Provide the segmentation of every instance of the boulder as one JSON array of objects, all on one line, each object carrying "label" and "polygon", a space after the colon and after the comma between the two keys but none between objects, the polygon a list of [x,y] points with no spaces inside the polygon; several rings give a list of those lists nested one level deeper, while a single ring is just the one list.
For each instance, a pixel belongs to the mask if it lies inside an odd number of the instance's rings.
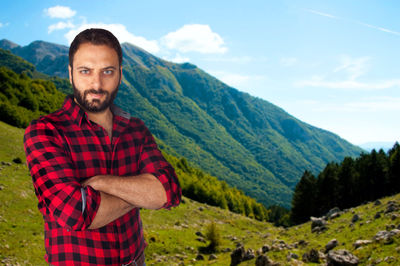
[{"label": "boulder", "polygon": [[231,256],[231,266],[237,265],[243,261],[245,254],[245,250],[243,246],[239,246],[241,247],[238,247],[232,252],[230,256]]},{"label": "boulder", "polygon": [[287,256],[287,260],[290,261],[292,259],[297,259],[295,260],[299,259],[299,256],[297,254],[289,252]]},{"label": "boulder", "polygon": [[358,240],[354,243],[353,244],[354,248],[356,249],[358,248],[372,243],[374,241],[368,240]]},{"label": "boulder", "polygon": [[354,214],[354,215],[351,220],[352,223],[354,223],[360,220],[360,218],[358,214]]},{"label": "boulder", "polygon": [[374,206],[378,206],[382,204],[380,200],[377,200],[374,202]]},{"label": "boulder", "polygon": [[196,261],[204,260],[204,256],[202,254],[198,254],[196,257]]},{"label": "boulder", "polygon": [[326,230],[327,230],[326,223],[326,221],[322,218],[311,217],[311,230],[313,233],[317,233],[322,232]]},{"label": "boulder", "polygon": [[341,213],[341,210],[337,207],[336,207],[332,209],[326,214],[327,219],[333,219],[339,217]]},{"label": "boulder", "polygon": [[255,263],[256,266],[276,266],[280,264],[278,263],[276,263],[272,261],[265,255],[260,255],[262,256],[258,256]]},{"label": "boulder", "polygon": [[327,243],[325,247],[325,253],[326,253],[333,249],[339,245],[339,242],[335,239],[333,239]]},{"label": "boulder", "polygon": [[211,254],[208,259],[209,260],[216,260],[217,258],[218,257],[214,254]]},{"label": "boulder", "polygon": [[327,260],[327,265],[330,266],[335,266],[344,265],[349,266],[354,265],[358,265],[359,261],[359,260],[355,255],[351,254],[348,250],[343,249],[341,250],[333,250],[328,253]]},{"label": "boulder", "polygon": [[318,263],[320,262],[319,253],[317,250],[313,249],[310,250],[310,251],[303,254],[302,259],[304,262],[309,263]]},{"label": "boulder", "polygon": [[262,249],[261,247],[262,253],[265,253],[271,250],[271,247],[268,245],[263,245]]},{"label": "boulder", "polygon": [[249,248],[245,253],[243,260],[250,260],[256,257],[255,256],[254,250],[253,250]]}]

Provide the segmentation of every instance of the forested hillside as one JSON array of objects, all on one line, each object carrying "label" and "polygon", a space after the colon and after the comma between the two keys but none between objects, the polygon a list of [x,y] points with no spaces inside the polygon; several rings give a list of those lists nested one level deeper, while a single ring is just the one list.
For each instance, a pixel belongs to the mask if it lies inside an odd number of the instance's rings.
[{"label": "forested hillside", "polygon": [[[7,52],[1,54],[2,50],[0,48],[0,120],[17,127],[24,128],[29,124],[31,120],[54,111],[61,107],[66,95],[58,90],[52,80],[32,79],[27,75],[32,75],[32,73],[41,74],[36,71],[35,67],[24,60],[13,55]],[[179,177],[184,195],[195,200],[225,209],[253,218],[260,220],[268,220],[268,210],[261,204],[256,202],[254,199],[247,196],[241,191],[230,186],[224,182],[191,166],[189,162],[184,158],[178,158],[167,153],[176,154],[176,152],[160,140],[157,140],[166,157],[176,170]],[[21,73],[19,75],[7,67],[1,65],[11,66]],[[58,79],[58,84],[65,84],[66,80]]]},{"label": "forested hillside", "polygon": [[[328,162],[341,160],[347,156],[358,156],[362,150],[331,133],[303,123],[283,110],[264,100],[248,95],[228,86],[191,64],[175,64],[158,58],[135,46],[125,43],[123,47],[124,59],[123,67],[124,77],[116,103],[134,116],[143,119],[153,133],[176,151],[179,155],[186,158],[200,168],[233,186],[237,187],[267,206],[275,203],[289,208],[292,191],[305,169],[309,169],[314,173],[320,172]],[[9,41],[2,40],[0,46],[23,57],[48,74],[63,77],[67,76],[67,47],[38,41],[24,47],[11,45]]]},{"label": "forested hillside", "polygon": [[323,215],[333,208],[336,207],[343,209],[356,206],[366,202],[375,200],[383,197],[400,193],[400,145],[397,143],[386,153],[382,150],[378,151],[374,150],[370,153],[364,153],[356,158],[347,157],[340,163],[329,163],[320,174],[316,177],[309,171],[305,171],[301,179],[295,189],[292,203],[291,218],[294,223],[301,223],[306,221],[312,216],[319,216]]}]

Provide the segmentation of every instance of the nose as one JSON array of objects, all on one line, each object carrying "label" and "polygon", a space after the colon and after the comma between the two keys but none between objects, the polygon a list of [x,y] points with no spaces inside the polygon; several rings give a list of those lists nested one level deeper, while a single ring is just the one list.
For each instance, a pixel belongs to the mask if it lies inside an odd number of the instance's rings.
[{"label": "nose", "polygon": [[92,77],[91,84],[92,88],[96,90],[101,88],[102,86],[102,80],[101,73],[99,72],[95,72]]}]

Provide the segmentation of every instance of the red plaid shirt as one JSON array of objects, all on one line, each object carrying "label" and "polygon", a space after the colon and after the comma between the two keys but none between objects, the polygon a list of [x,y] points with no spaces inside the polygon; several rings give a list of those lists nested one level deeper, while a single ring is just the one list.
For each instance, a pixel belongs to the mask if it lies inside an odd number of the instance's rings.
[{"label": "red plaid shirt", "polygon": [[45,236],[46,262],[56,265],[119,265],[128,263],[137,258],[144,251],[146,244],[143,237],[142,225],[138,207],[102,228],[91,230],[87,229],[96,215],[101,199],[99,192],[90,187],[82,188],[80,182],[95,175],[108,175],[124,176],[150,173],[158,178],[166,190],[167,198],[166,208],[178,205],[181,197],[181,190],[174,170],[161,154],[151,134],[142,121],[136,118],[130,118],[128,114],[113,106],[112,110],[114,115],[112,142],[103,128],[88,120],[86,113],[74,102],[73,97],[69,96],[60,110],[32,122],[26,130],[24,138],[24,144],[28,165],[32,177],[36,195],[39,201],[38,207],[44,218],[45,224]]}]

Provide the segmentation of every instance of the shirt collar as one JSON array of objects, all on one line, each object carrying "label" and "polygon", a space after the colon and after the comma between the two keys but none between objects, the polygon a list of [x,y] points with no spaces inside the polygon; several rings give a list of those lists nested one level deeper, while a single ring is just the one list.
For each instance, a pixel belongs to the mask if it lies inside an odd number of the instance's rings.
[{"label": "shirt collar", "polygon": [[[81,126],[82,120],[84,119],[89,123],[90,123],[88,119],[87,113],[74,101],[74,99],[73,95],[68,95],[65,99],[63,106],[64,111],[71,117],[71,120],[79,126]],[[112,104],[110,108],[115,117],[116,116],[123,118],[122,120],[128,120],[127,123],[131,117],[130,114],[124,111],[120,108]]]}]

